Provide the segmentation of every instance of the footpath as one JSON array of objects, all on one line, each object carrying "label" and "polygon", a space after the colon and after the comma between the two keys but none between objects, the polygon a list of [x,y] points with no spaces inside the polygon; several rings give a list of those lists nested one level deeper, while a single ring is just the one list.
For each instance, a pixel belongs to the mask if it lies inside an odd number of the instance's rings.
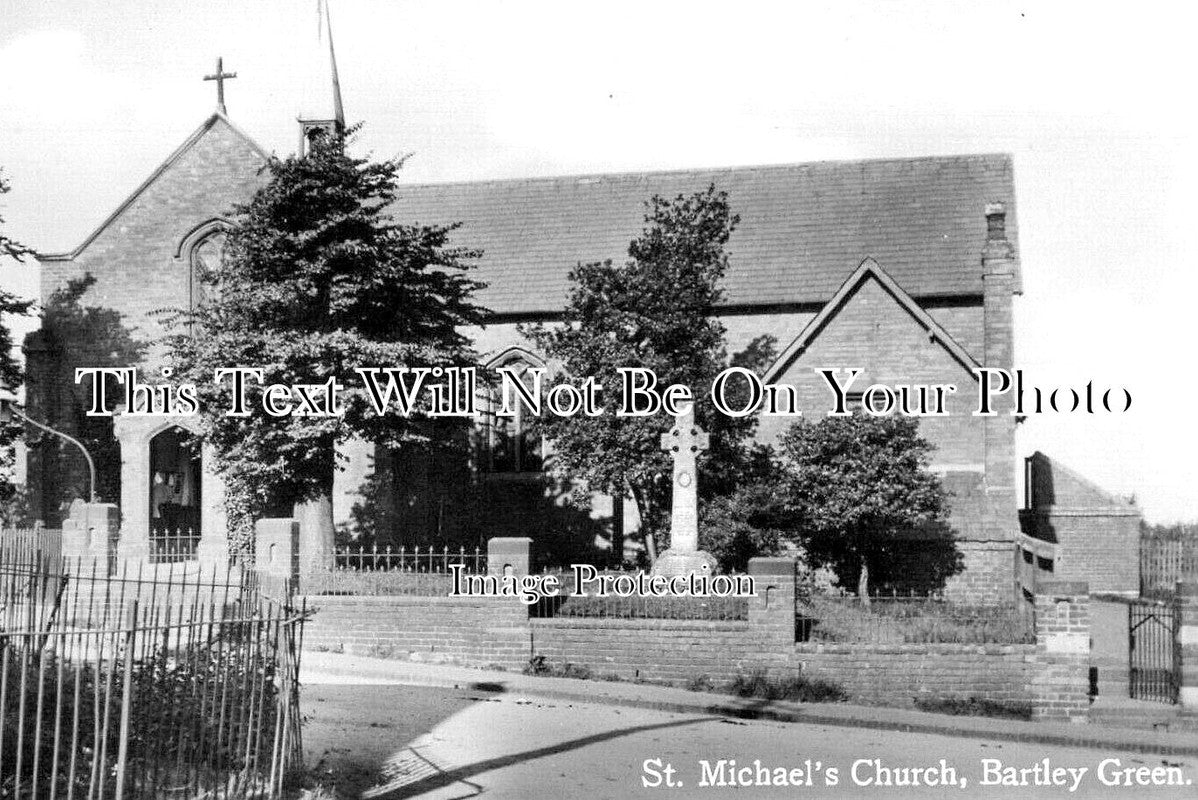
[{"label": "footpath", "polygon": [[1191,731],[1175,733],[1107,727],[1098,725],[1038,722],[938,714],[908,709],[863,706],[844,703],[803,703],[746,698],[639,683],[612,682],[536,676],[442,664],[383,659],[332,653],[304,652],[301,663],[301,684],[399,684],[508,694],[673,712],[930,734],[979,739],[1070,746],[1160,754],[1198,756],[1198,736]]}]

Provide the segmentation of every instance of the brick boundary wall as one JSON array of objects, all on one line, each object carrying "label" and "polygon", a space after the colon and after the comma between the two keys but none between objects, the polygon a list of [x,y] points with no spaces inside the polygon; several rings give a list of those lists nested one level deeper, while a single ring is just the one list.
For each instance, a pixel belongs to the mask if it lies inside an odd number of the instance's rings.
[{"label": "brick boundary wall", "polygon": [[523,605],[511,600],[437,597],[381,596],[310,596],[305,599],[313,613],[304,630],[304,649],[410,660],[501,667],[508,670],[521,670],[530,658],[530,632],[527,611]]},{"label": "brick boundary wall", "polygon": [[566,618],[531,619],[531,649],[554,665],[571,664],[588,668],[594,677],[617,677],[624,680],[645,680],[653,682],[684,684],[703,675],[715,682],[725,682],[763,667],[757,639],[750,624],[745,622],[633,619]]},{"label": "brick boundary wall", "polygon": [[522,670],[533,655],[544,656],[550,665],[585,667],[593,676],[688,685],[705,677],[714,684],[762,671],[777,679],[802,675],[837,683],[853,700],[908,707],[920,699],[976,698],[1003,703],[1031,704],[1034,718],[1085,721],[1088,714],[1089,611],[1085,584],[1059,582],[1045,585],[1037,593],[1037,645],[795,643],[794,570],[789,559],[754,559],[749,568],[757,581],[757,596],[750,600],[748,621],[710,621],[564,617],[530,620],[526,606],[513,599],[410,596],[307,596],[307,604],[316,611],[305,630],[305,649]]},{"label": "brick boundary wall", "polygon": [[1032,699],[1028,683],[1033,670],[1029,662],[1035,648],[1031,645],[913,644],[895,645],[843,644],[805,644],[795,645],[794,666],[800,674],[836,682],[852,697],[859,700],[890,705],[912,705],[919,699],[975,697],[1001,703],[1029,703]]}]

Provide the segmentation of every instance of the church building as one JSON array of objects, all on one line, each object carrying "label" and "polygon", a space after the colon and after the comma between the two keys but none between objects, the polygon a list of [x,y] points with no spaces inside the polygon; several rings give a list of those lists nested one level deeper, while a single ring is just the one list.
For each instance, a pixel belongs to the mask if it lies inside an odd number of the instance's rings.
[{"label": "church building", "polygon": [[[403,186],[391,212],[399,221],[460,224],[452,244],[482,250],[475,277],[486,284],[475,300],[494,315],[485,329],[470,331],[483,366],[542,366],[545,358],[519,331],[520,323],[561,321],[569,287],[568,272],[578,263],[622,258],[641,226],[645,200],[699,192],[712,185],[726,193],[741,221],[728,246],[730,262],[719,312],[732,354],[766,332],[777,338],[779,356],[764,378],[797,386],[805,414],[814,418],[830,407],[830,395],[816,368],[861,368],[855,391],[871,384],[955,384],[946,416],[924,418],[920,431],[936,445],[932,466],[951,492],[951,545],[960,553],[959,566],[945,573],[949,590],[980,599],[1010,598],[1019,525],[1016,485],[1015,423],[1004,404],[994,417],[974,417],[977,366],[1013,368],[1012,302],[1021,291],[1013,168],[1009,155],[984,154],[505,180]],[[181,531],[195,531],[197,557],[219,557],[225,547],[221,482],[189,439],[194,423],[187,418],[89,418],[73,373],[77,366],[139,366],[149,382],[164,368],[162,312],[202,302],[198,268],[218,265],[234,204],[246,201],[261,184],[268,153],[232,121],[223,103],[223,64],[213,77],[221,88],[219,106],[84,240],[70,252],[39,255],[44,325],[26,340],[28,414],[86,441],[100,462],[100,496],[120,505],[119,555],[149,559]],[[477,537],[527,535],[549,548],[554,523],[540,529],[546,515],[566,514],[545,478],[546,445],[529,433],[523,419],[483,419],[473,473],[488,512],[475,519]],[[433,465],[391,464],[381,480],[387,456],[362,443],[336,480],[335,522],[349,532],[361,527],[369,502],[383,505],[424,543],[436,542],[454,498],[439,492],[445,481]],[[60,526],[66,502],[85,494],[86,470],[77,453],[46,437],[30,438],[27,477],[34,517]],[[617,543],[637,525],[632,504],[597,496],[587,519],[558,521]],[[344,124],[335,74],[329,102],[302,115],[298,140],[312,127]],[[921,556],[944,544],[930,541],[911,547],[910,572],[934,572]],[[763,417],[758,436],[769,442],[788,424],[784,417]]]}]

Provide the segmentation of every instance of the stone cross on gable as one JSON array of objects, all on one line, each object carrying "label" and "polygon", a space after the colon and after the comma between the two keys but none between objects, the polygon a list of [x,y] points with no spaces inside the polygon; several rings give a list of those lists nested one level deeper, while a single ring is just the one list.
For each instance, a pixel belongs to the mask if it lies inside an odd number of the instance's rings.
[{"label": "stone cross on gable", "polygon": [[710,440],[709,434],[701,430],[695,423],[693,405],[684,412],[676,416],[674,428],[661,436],[662,449],[670,452],[673,458],[673,495],[670,551],[691,552],[698,551],[697,474],[696,463],[698,453],[709,448]]},{"label": "stone cross on gable", "polygon": [[218,57],[216,65],[216,70],[214,74],[204,76],[203,81],[216,81],[218,99],[217,106],[220,113],[225,114],[227,113],[224,96],[224,81],[228,79],[233,79],[237,77],[237,73],[225,73],[223,67],[223,57]]}]

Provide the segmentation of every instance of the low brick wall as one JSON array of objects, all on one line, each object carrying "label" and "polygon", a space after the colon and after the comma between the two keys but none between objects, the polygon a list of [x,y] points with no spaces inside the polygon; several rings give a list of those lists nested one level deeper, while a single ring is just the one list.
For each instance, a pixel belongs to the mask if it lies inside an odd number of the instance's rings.
[{"label": "low brick wall", "polygon": [[592,676],[688,685],[704,677],[717,684],[765,670],[774,679],[802,675],[834,683],[855,701],[906,707],[921,698],[978,698],[998,702],[1030,704],[1037,718],[1086,719],[1089,648],[1088,596],[1084,585],[1045,584],[1046,593],[1036,598],[1037,644],[865,644],[795,643],[794,565],[786,559],[754,559],[749,571],[757,578],[757,595],[749,599],[748,620],[723,621],[566,617],[530,620],[527,607],[512,599],[423,596],[307,596],[308,606],[317,610],[305,631],[305,647],[394,658],[522,670],[535,654],[559,669],[568,663],[589,670]]},{"label": "low brick wall", "polygon": [[306,598],[309,608],[316,610],[304,630],[304,647],[309,649],[413,660],[455,663],[479,666],[495,665],[510,670],[520,670],[527,664],[530,654],[528,618],[525,607],[517,603],[483,599],[437,597],[311,596]]},{"label": "low brick wall", "polygon": [[930,644],[918,645],[796,644],[781,662],[762,659],[760,638],[748,623],[603,619],[554,619],[531,620],[533,650],[555,665],[569,663],[589,669],[594,677],[616,676],[626,680],[644,680],[685,685],[702,676],[719,683],[762,669],[780,677],[800,674],[838,684],[854,699],[891,705],[911,705],[917,697],[978,697],[1001,702],[1027,702],[1030,698],[1027,688],[1031,668],[1028,660],[1036,653],[1035,645],[972,645]]},{"label": "low brick wall", "polygon": [[918,697],[980,697],[997,701],[1026,701],[1034,645],[929,645],[795,644],[790,651],[763,657],[761,636],[749,622],[570,618],[528,619],[524,607],[516,603],[433,597],[311,597],[306,602],[318,609],[305,630],[305,647],[394,658],[522,669],[532,654],[543,655],[553,667],[568,663],[588,669],[595,676],[685,685],[703,676],[719,684],[764,668],[777,677],[800,674],[836,683],[856,700],[908,706]]},{"label": "low brick wall", "polygon": [[916,698],[977,697],[999,702],[1026,702],[1030,700],[1028,684],[1032,669],[1029,661],[1035,652],[1035,645],[911,644],[895,645],[840,644],[796,644],[793,666],[803,674],[837,683],[854,699],[891,705],[911,705]]},{"label": "low brick wall", "polygon": [[554,665],[569,663],[587,667],[595,677],[617,676],[621,679],[683,684],[704,674],[714,681],[729,681],[738,674],[748,674],[761,666],[760,637],[755,637],[748,622],[728,622],[675,620],[551,618],[530,620],[533,650]]}]

